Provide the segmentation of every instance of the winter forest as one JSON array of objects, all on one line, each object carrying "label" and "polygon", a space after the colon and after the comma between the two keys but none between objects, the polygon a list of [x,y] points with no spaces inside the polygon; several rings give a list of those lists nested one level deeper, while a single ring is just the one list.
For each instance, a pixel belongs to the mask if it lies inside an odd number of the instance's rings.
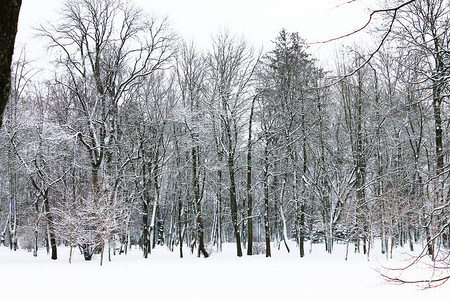
[{"label": "winter forest", "polygon": [[450,4],[448,0],[391,1],[387,7],[375,13],[382,17],[378,31],[372,33],[375,47],[361,44],[340,48],[327,69],[309,50],[308,43],[299,34],[280,28],[278,36],[267,36],[272,48],[259,51],[239,35],[225,30],[215,34],[206,50],[197,48],[194,42],[183,41],[170,27],[166,19],[150,16],[131,2],[110,0],[69,0],[64,2],[57,22],[37,28],[38,40],[47,45],[54,60],[43,74],[30,67],[25,50],[16,49],[12,68],[10,96],[0,133],[0,247],[29,250],[34,256],[47,254],[57,260],[59,247],[69,247],[88,260],[95,258],[103,262],[115,255],[126,255],[131,247],[137,247],[144,258],[151,257],[154,247],[165,247],[180,257],[191,255],[206,257],[221,250],[224,243],[233,243],[235,256],[264,255],[269,258],[275,249],[297,253],[299,258],[307,256],[311,244],[320,244],[331,254],[336,244],[345,245],[345,255],[356,252],[369,258],[375,241],[381,243],[381,253],[389,259],[395,247],[424,248],[421,256],[448,263],[450,194],[450,101]]}]

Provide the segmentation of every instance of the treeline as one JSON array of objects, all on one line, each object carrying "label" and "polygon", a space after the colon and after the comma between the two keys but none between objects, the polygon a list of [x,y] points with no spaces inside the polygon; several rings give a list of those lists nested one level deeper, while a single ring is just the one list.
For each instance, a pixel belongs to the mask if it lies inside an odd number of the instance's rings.
[{"label": "treeline", "polygon": [[[360,251],[369,255],[373,239],[381,239],[383,253],[390,255],[395,245],[407,245],[412,249],[418,241],[427,246],[428,254],[435,258],[439,249],[450,247],[449,217],[449,74],[450,68],[449,3],[445,0],[416,1],[395,12],[395,21],[382,48],[375,54],[356,46],[340,51],[332,71],[324,70],[308,51],[306,44],[297,34],[281,30],[268,53],[258,53],[244,40],[225,32],[217,34],[205,53],[175,37],[164,20],[150,17],[130,3],[110,0],[71,0],[65,3],[59,22],[39,28],[40,39],[47,42],[55,61],[50,79],[40,80],[23,55],[16,55],[12,76],[12,90],[1,133],[0,214],[0,243],[13,249],[26,248],[36,254],[42,246],[56,259],[59,244],[79,248],[87,261],[96,253],[126,252],[131,245],[139,245],[145,258],[156,245],[164,245],[183,256],[187,250],[206,257],[213,251],[221,251],[223,242],[235,242],[237,256],[265,253],[269,257],[273,245],[305,255],[306,243],[322,242],[331,254],[335,242],[347,243],[347,251]],[[289,249],[288,239],[296,242],[298,249]]]}]

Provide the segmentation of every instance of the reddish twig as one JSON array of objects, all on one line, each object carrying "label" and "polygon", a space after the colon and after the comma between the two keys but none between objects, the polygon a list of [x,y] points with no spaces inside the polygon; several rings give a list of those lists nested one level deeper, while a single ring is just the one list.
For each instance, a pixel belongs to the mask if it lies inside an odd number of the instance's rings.
[{"label": "reddish twig", "polygon": [[[328,40],[309,43],[307,43],[311,45],[328,43],[334,41],[344,38],[348,37],[362,31],[369,26],[375,14],[382,13],[390,12],[394,12],[394,16],[389,29],[388,34],[391,30],[398,10],[399,10],[405,6],[406,6],[416,1],[417,0],[410,0],[394,8],[382,9],[374,10],[369,16],[369,18],[365,25],[351,32],[338,37],[332,38]],[[357,0],[352,0],[348,2],[346,3],[350,3]],[[382,42],[386,39],[387,35],[386,35]]]}]

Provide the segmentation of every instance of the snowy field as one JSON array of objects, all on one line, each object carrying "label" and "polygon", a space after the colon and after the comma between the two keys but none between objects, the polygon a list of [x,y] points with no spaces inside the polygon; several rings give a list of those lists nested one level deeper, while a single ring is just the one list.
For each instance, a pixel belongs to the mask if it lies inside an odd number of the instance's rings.
[{"label": "snowy field", "polygon": [[[103,266],[99,265],[100,257],[96,256],[93,261],[86,262],[75,248],[72,264],[68,264],[68,249],[58,248],[59,260],[51,261],[42,248],[37,258],[30,253],[22,250],[15,253],[4,247],[0,247],[0,271],[1,299],[92,299],[263,299],[336,299],[386,299],[406,300],[425,299],[450,299],[450,283],[434,289],[424,289],[415,285],[397,285],[387,284],[377,271],[387,266],[393,267],[405,265],[407,256],[401,248],[394,251],[396,259],[387,261],[377,248],[373,249],[370,261],[361,254],[350,253],[349,260],[345,261],[345,246],[336,244],[333,256],[325,253],[323,245],[314,245],[313,252],[300,260],[297,250],[294,245],[290,254],[283,249],[273,251],[273,257],[268,259],[261,255],[239,258],[235,257],[234,245],[227,244],[222,253],[213,253],[211,257],[206,259],[188,255],[183,259],[178,259],[178,250],[172,253],[163,248],[156,248],[148,259],[144,260],[139,249],[131,249],[127,256],[112,256],[112,262],[105,261]],[[427,278],[428,271],[424,269],[415,268],[404,276]]]}]

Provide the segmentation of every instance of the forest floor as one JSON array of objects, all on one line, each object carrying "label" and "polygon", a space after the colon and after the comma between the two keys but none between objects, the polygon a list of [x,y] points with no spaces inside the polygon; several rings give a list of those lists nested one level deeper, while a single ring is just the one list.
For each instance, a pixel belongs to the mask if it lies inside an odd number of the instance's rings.
[{"label": "forest floor", "polygon": [[[450,282],[440,287],[428,289],[413,284],[397,285],[387,283],[379,273],[395,276],[401,273],[387,270],[386,268],[407,266],[411,252],[400,248],[394,249],[394,259],[387,259],[375,245],[369,261],[365,255],[350,252],[348,261],[345,261],[345,245],[336,245],[332,256],[324,251],[324,245],[313,245],[313,251],[300,260],[297,248],[292,244],[290,253],[282,246],[280,250],[273,250],[272,258],[267,258],[263,255],[245,256],[241,258],[235,257],[235,244],[225,244],[222,253],[213,253],[209,259],[199,258],[190,254],[185,247],[185,259],[178,258],[178,248],[172,253],[164,247],[157,247],[147,259],[142,259],[142,252],[138,249],[132,248],[127,255],[113,256],[111,263],[106,259],[100,267],[100,256],[95,256],[93,261],[84,261],[79,251],[75,248],[72,264],[68,262],[69,249],[58,247],[59,259],[53,262],[42,248],[36,257],[24,250],[14,252],[4,247],[0,247],[0,299],[81,299],[247,299],[306,299],[310,300],[315,299],[394,299],[399,300],[446,299],[450,298]],[[412,279],[430,279],[430,271],[428,266],[423,265],[414,267],[402,273],[403,278]],[[421,247],[417,245],[414,253],[418,254]]]}]

